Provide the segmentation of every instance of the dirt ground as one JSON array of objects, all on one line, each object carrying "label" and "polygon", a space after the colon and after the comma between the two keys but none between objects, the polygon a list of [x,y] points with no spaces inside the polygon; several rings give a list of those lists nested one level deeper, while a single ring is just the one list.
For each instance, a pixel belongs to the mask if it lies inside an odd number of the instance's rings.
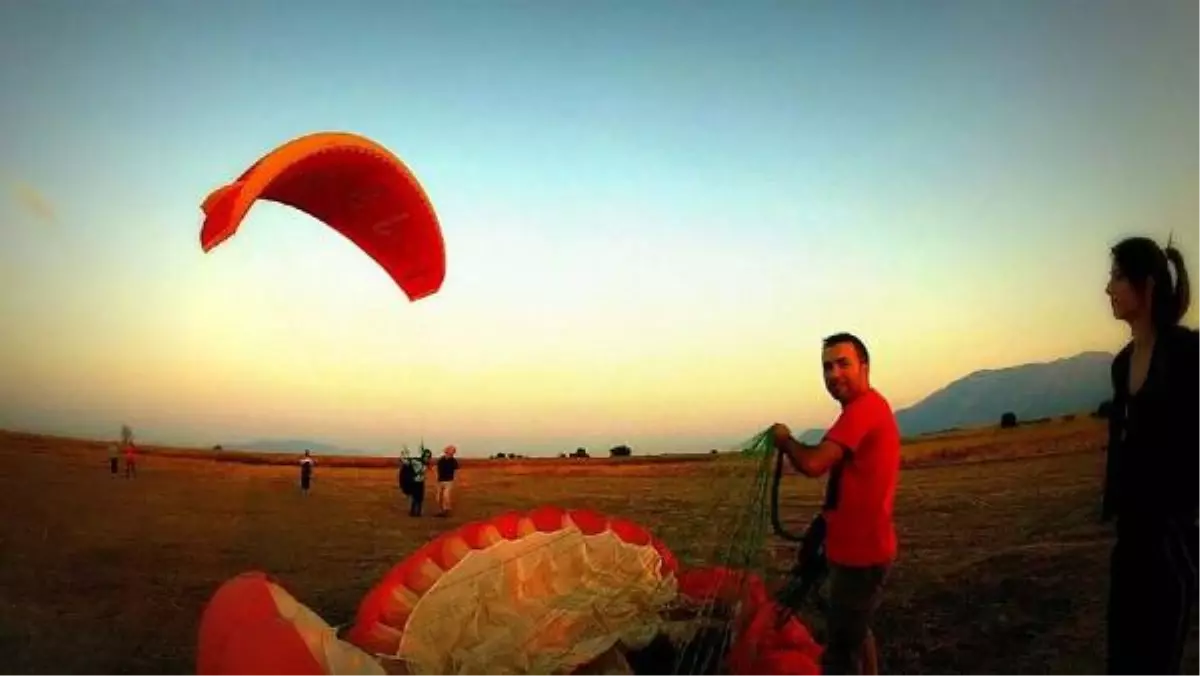
[{"label": "dirt ground", "polygon": [[[136,480],[110,476],[102,443],[0,433],[0,671],[27,673],[193,673],[197,626],[204,603],[222,581],[247,570],[265,570],[333,626],[351,622],[359,601],[393,564],[439,533],[472,520],[547,503],[590,508],[627,517],[646,525],[686,562],[703,562],[720,535],[721,520],[737,517],[743,466],[730,456],[690,462],[596,463],[589,461],[483,461],[466,463],[460,475],[455,513],[449,518],[409,518],[392,468],[318,466],[311,496],[299,495],[296,468],[150,454],[142,456]],[[895,509],[902,550],[877,625],[883,669],[891,673],[1101,673],[1104,668],[1104,614],[1111,530],[1098,522],[1103,430],[1095,421],[1077,420],[1024,428],[953,434],[908,445]],[[791,477],[784,486],[783,510],[790,524],[802,525],[818,505],[822,483]],[[1195,618],[1184,673],[1198,672]],[[783,561],[792,553],[777,542],[774,553]]]}]

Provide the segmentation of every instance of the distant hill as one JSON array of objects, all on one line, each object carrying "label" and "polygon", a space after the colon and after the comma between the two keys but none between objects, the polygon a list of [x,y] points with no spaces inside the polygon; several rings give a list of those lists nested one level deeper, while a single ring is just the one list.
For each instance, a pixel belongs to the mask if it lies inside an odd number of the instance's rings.
[{"label": "distant hill", "polygon": [[[897,421],[905,437],[954,428],[998,423],[1002,414],[1011,410],[1020,421],[1094,410],[1101,402],[1111,396],[1109,369],[1113,355],[1105,352],[1085,352],[1072,357],[1046,362],[1025,364],[1001,369],[977,371],[949,384],[910,407],[897,411]],[[819,441],[825,430],[809,429],[800,436],[800,440],[812,443]]]}]

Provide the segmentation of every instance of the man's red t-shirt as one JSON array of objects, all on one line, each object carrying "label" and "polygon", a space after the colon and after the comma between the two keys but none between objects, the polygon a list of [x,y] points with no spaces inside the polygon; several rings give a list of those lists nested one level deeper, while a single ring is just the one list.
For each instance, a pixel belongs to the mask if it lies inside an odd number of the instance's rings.
[{"label": "man's red t-shirt", "polygon": [[835,504],[826,506],[824,514],[827,523],[826,554],[831,563],[848,566],[867,566],[891,563],[897,554],[897,540],[893,520],[893,504],[900,463],[900,433],[890,405],[876,390],[870,389],[844,406],[841,415],[824,437],[846,448],[846,455],[831,474],[827,490],[836,495]]}]

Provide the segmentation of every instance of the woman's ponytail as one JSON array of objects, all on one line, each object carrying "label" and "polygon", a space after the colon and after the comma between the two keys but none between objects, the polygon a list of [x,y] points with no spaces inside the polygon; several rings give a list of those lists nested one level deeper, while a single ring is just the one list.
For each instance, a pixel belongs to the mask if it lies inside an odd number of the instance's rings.
[{"label": "woman's ponytail", "polygon": [[1169,243],[1165,248],[1164,252],[1169,263],[1175,270],[1175,280],[1171,295],[1174,302],[1170,306],[1172,324],[1177,324],[1183,318],[1190,306],[1190,281],[1185,262],[1180,251]]}]

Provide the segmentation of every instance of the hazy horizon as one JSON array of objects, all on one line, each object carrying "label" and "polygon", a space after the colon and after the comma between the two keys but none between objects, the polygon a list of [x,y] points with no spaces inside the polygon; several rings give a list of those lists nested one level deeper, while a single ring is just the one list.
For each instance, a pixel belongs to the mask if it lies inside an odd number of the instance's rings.
[{"label": "hazy horizon", "polygon": [[[302,444],[310,446],[315,453],[328,452],[323,446],[335,447],[336,454],[380,455],[388,456],[397,454],[403,446],[416,450],[422,442],[436,450],[445,445],[402,430],[396,430],[385,438],[358,444],[346,444],[337,438],[318,438],[288,434],[286,430],[250,438],[221,438],[218,431],[207,429],[181,435],[151,427],[148,434],[144,429],[135,431],[140,442],[152,445],[207,449],[219,445],[226,450],[297,452],[293,445]],[[557,455],[570,452],[579,447],[586,447],[593,456],[606,454],[609,448],[629,441],[618,434],[583,437],[575,434],[532,442],[518,437],[508,439],[492,438],[462,457],[487,457],[499,452],[514,452],[532,457]],[[634,449],[637,455],[665,453],[698,453],[716,449],[723,452],[734,450],[761,429],[745,429],[739,434],[679,435],[656,437],[643,435]],[[54,434],[104,440],[116,437],[106,425],[76,421],[74,426],[65,426],[59,421],[53,419],[45,425],[34,424],[8,430],[20,432]],[[830,421],[826,420],[793,430],[797,436],[811,429],[824,429]],[[1081,356],[1087,352],[1030,363],[1046,363]],[[917,403],[951,383],[947,382],[911,403]],[[974,375],[981,371],[962,374],[951,382]],[[897,412],[908,406],[895,406]],[[281,448],[286,443],[290,448]]]},{"label": "hazy horizon", "polygon": [[[456,443],[465,455],[628,444],[647,453],[722,447],[780,420],[799,430],[827,425],[837,409],[822,388],[818,358],[821,337],[841,330],[859,333],[873,352],[873,382],[899,410],[969,372],[1120,348],[1127,330],[1111,318],[1105,294],[1109,247],[1123,235],[1174,236],[1190,267],[1197,297],[1200,186],[1195,3],[1065,2],[709,4],[499,4],[290,3],[285,13],[268,4],[111,2],[87,5],[51,1],[0,8],[0,318],[0,428],[112,437],[127,422],[143,441],[207,446],[263,438],[304,438],[367,450]],[[294,136],[330,128],[362,133],[395,151],[419,177],[438,212],[447,244],[447,279],[440,293],[412,304],[363,253],[324,225],[286,207],[260,202],[236,236],[208,255],[198,245],[201,200],[264,153]]]}]

